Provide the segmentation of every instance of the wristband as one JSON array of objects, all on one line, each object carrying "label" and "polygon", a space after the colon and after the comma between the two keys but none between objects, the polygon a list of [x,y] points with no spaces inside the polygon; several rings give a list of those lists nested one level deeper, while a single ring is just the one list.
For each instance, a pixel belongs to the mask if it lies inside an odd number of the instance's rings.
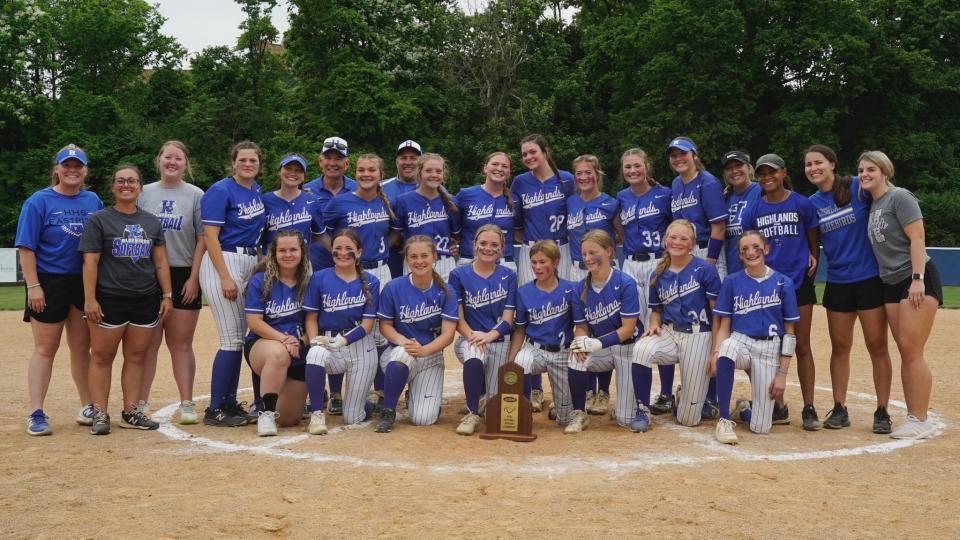
[{"label": "wristband", "polygon": [[367,331],[362,327],[364,326],[358,325],[342,336],[345,338],[348,345],[353,343],[361,339],[367,335]]},{"label": "wristband", "polygon": [[796,340],[796,336],[793,334],[784,334],[781,341],[781,356],[791,357],[795,354]]},{"label": "wristband", "polygon": [[38,282],[38,283],[31,285],[27,285],[26,288],[29,289],[30,289],[42,286],[40,285],[42,284]]},{"label": "wristband", "polygon": [[612,331],[600,337],[599,339],[604,349],[620,343],[620,339],[616,331]]},{"label": "wristband", "polygon": [[716,260],[719,256],[722,250],[724,241],[719,239],[710,238],[708,242],[707,253],[707,258]]},{"label": "wristband", "polygon": [[778,373],[781,374],[787,375],[789,372],[789,367],[778,367],[777,370]]},{"label": "wristband", "polygon": [[167,299],[171,299],[173,298],[173,294],[172,292],[168,292],[166,293],[162,293],[162,298]]},{"label": "wristband", "polygon": [[492,329],[500,333],[500,337],[504,337],[509,333],[511,329],[511,324],[506,321],[502,320]]}]

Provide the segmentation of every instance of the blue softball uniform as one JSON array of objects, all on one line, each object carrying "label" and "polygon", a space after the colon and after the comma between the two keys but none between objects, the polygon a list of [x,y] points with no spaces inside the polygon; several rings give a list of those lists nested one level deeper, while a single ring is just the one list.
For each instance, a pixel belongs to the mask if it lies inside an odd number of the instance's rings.
[{"label": "blue softball uniform", "polygon": [[381,187],[391,206],[395,206],[400,196],[415,190],[417,186],[417,182],[409,183],[399,181],[397,177],[393,177],[382,182]]},{"label": "blue softball uniform", "polygon": [[15,239],[15,246],[29,249],[35,253],[37,271],[41,273],[68,275],[82,274],[82,256],[78,251],[78,245],[86,223],[93,213],[103,208],[102,202],[95,193],[84,190],[75,195],[62,195],[50,186],[34,193],[24,201],[20,212]]},{"label": "blue softball uniform", "polygon": [[511,186],[511,193],[515,206],[514,228],[522,230],[522,241],[527,243],[550,238],[560,245],[567,244],[567,227],[566,220],[567,212],[566,199],[573,193],[574,177],[570,172],[561,170],[559,176],[555,175],[542,182],[530,171],[514,176]]},{"label": "blue softball uniform", "polygon": [[695,225],[698,244],[705,246],[710,237],[711,223],[725,222],[727,218],[727,208],[723,198],[722,185],[717,178],[707,171],[703,169],[689,182],[685,184],[679,175],[672,180],[671,193],[671,208],[673,220],[686,219]]},{"label": "blue softball uniform", "polygon": [[281,230],[293,229],[301,233],[306,243],[309,244],[313,235],[325,234],[324,217],[315,195],[307,192],[302,192],[291,201],[287,201],[273,192],[267,192],[262,198],[266,213],[266,225],[261,240],[262,252],[266,253],[266,248]]},{"label": "blue softball uniform", "polygon": [[762,195],[762,190],[757,183],[751,182],[743,193],[738,193],[732,189],[726,200],[728,216],[725,234],[725,245],[726,267],[728,274],[734,273],[743,269],[742,262],[739,257],[737,245],[740,236],[744,231],[742,224],[742,219],[744,210],[755,203]]},{"label": "blue softball uniform", "polygon": [[550,291],[541,290],[534,281],[520,287],[517,292],[517,303],[514,324],[525,328],[525,333],[528,338],[536,343],[546,346],[560,346],[567,348],[572,340],[573,334],[573,314],[572,310],[573,296],[578,293],[577,284],[570,281],[559,279],[556,287]]},{"label": "blue softball uniform", "polygon": [[214,183],[201,198],[201,219],[203,224],[220,227],[219,242],[223,251],[233,251],[238,247],[254,248],[258,245],[258,241],[266,223],[266,214],[260,191],[260,187],[255,181],[249,190],[239,184],[231,176]]},{"label": "blue softball uniform", "polygon": [[505,310],[514,310],[516,306],[517,276],[513,270],[501,265],[496,265],[493,273],[488,277],[481,276],[475,272],[472,265],[462,265],[451,271],[448,286],[456,292],[458,303],[463,306],[465,320],[471,329],[483,332],[491,330],[499,323]]},{"label": "blue softball uniform", "polygon": [[758,230],[767,240],[771,251],[765,259],[768,266],[789,276],[797,287],[802,285],[808,264],[809,246],[807,232],[818,227],[818,219],[815,208],[808,199],[794,192],[790,192],[784,201],[772,204],[767,202],[761,197],[752,205],[745,209],[742,219],[743,230]]},{"label": "blue softball uniform", "polygon": [[567,199],[567,228],[571,257],[574,262],[582,262],[580,243],[584,234],[590,230],[599,229],[604,230],[610,237],[612,241],[616,241],[613,221],[619,210],[618,200],[605,193],[601,193],[592,199],[584,201],[578,192]]},{"label": "blue softball uniform", "polygon": [[859,282],[879,275],[879,268],[867,235],[867,228],[871,199],[868,192],[860,192],[858,179],[854,177],[850,187],[852,201],[847,205],[838,209],[834,201],[832,191],[824,192],[818,191],[809,197],[810,201],[817,210],[821,242],[825,253],[827,265],[827,282],[842,284]]},{"label": "blue softball uniform", "polygon": [[430,200],[417,192],[410,192],[400,197],[394,210],[398,220],[391,226],[395,230],[402,231],[404,242],[411,237],[417,235],[425,235],[433,239],[439,254],[449,256],[452,236],[460,233],[459,217],[458,213],[451,215],[447,210],[442,197],[438,195]]},{"label": "blue softball uniform", "polygon": [[[593,337],[599,337],[614,331],[621,327],[623,317],[638,317],[634,336],[643,334],[643,324],[639,317],[640,313],[639,298],[636,281],[630,276],[616,268],[612,268],[611,273],[606,282],[599,291],[591,284],[589,276],[579,283],[574,291],[572,306],[575,324],[587,324]],[[585,301],[580,298],[585,289],[586,293]]]},{"label": "blue softball uniform", "polygon": [[661,312],[661,320],[666,323],[681,325],[699,325],[702,330],[711,326],[712,313],[708,301],[717,299],[721,284],[718,272],[715,266],[700,258],[695,257],[679,272],[673,272],[668,266],[649,288],[649,307]]},{"label": "blue softball uniform", "polygon": [[360,261],[367,263],[375,263],[385,260],[389,257],[388,246],[388,236],[391,225],[390,213],[378,196],[371,201],[367,201],[354,193],[347,193],[339,195],[330,201],[325,210],[325,220],[327,228],[331,233],[344,228],[354,229],[360,237],[363,248]]},{"label": "blue softball uniform", "polygon": [[621,224],[623,228],[623,245],[625,254],[629,255],[641,253],[658,253],[662,251],[662,244],[666,229],[672,219],[671,208],[671,190],[661,185],[656,185],[638,198],[629,187],[620,191],[617,195],[619,206]]},{"label": "blue softball uniform", "polygon": [[462,257],[474,259],[474,238],[478,229],[482,226],[489,223],[495,224],[504,232],[505,242],[502,258],[507,261],[513,261],[513,241],[514,211],[508,207],[506,195],[494,196],[487,192],[481,185],[461,189],[453,199],[459,210],[461,230],[461,236],[460,253]]},{"label": "blue softball uniform", "polygon": [[[330,200],[337,196],[355,191],[358,187],[355,181],[351,178],[345,175],[340,189],[335,192],[330,191],[324,184],[324,176],[322,175],[303,185],[304,191],[308,191],[316,196],[319,206],[321,212],[324,212]],[[329,250],[324,249],[318,242],[311,242],[309,245],[309,251],[311,263],[314,270],[322,268],[328,268],[333,266],[332,256]]]},{"label": "blue softball uniform", "polygon": [[458,313],[458,303],[456,293],[449,286],[446,291],[433,282],[427,290],[422,290],[412,284],[412,275],[395,278],[388,283],[382,292],[377,312],[378,319],[392,321],[395,329],[405,337],[415,339],[423,346],[431,342],[440,334],[443,320],[455,322],[459,320]]},{"label": "blue softball uniform", "polygon": [[[297,300],[296,289],[288,286],[279,280],[275,280],[267,298],[263,298],[264,280],[264,272],[256,272],[248,283],[244,309],[245,313],[262,315],[264,321],[279,332],[299,338],[304,335],[304,314],[301,303]],[[259,338],[251,329],[244,340],[248,343]]]},{"label": "blue softball uniform", "polygon": [[797,323],[800,318],[797,303],[794,283],[788,276],[768,268],[766,276],[759,280],[748,275],[743,271],[728,275],[721,286],[720,293],[713,310],[718,316],[732,318],[731,327],[733,331],[756,338],[774,335],[780,336],[784,334],[783,322]]},{"label": "blue softball uniform", "polygon": [[304,312],[318,312],[318,327],[320,332],[338,332],[351,329],[359,325],[363,319],[376,319],[376,314],[380,299],[380,284],[378,279],[368,272],[364,273],[370,295],[369,300],[365,293],[360,278],[347,282],[337,275],[334,268],[327,268],[315,272],[311,277],[303,303]]}]

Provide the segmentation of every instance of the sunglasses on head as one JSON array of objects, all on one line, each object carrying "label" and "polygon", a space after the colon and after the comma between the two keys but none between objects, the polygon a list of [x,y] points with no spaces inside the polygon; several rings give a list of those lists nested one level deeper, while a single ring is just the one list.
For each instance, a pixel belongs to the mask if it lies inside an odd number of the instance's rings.
[{"label": "sunglasses on head", "polygon": [[328,149],[347,150],[348,146],[346,142],[338,140],[328,141],[323,144],[323,149]]}]

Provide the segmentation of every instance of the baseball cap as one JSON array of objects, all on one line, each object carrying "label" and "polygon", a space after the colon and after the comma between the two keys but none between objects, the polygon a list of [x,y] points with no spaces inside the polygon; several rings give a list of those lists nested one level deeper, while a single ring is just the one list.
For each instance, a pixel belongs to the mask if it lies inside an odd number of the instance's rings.
[{"label": "baseball cap", "polygon": [[347,141],[339,137],[333,136],[335,137],[330,137],[324,140],[321,154],[334,149],[344,157],[348,157],[348,145]]},{"label": "baseball cap", "polygon": [[741,163],[749,165],[751,161],[750,156],[746,153],[742,151],[736,150],[725,153],[722,159],[722,167],[725,168],[728,163],[732,161],[737,161]]},{"label": "baseball cap", "polygon": [[289,154],[280,159],[279,168],[282,168],[292,162],[296,162],[300,164],[305,173],[307,169],[307,164],[304,158],[297,154]]},{"label": "baseball cap", "polygon": [[88,163],[87,155],[80,149],[74,145],[70,144],[59,152],[56,154],[55,163],[58,165],[69,159],[76,159],[86,166]]},{"label": "baseball cap", "polygon": [[422,155],[422,149],[420,145],[416,141],[410,140],[404,140],[398,147],[396,153],[398,154],[405,149],[409,148],[414,150],[420,155]]},{"label": "baseball cap", "polygon": [[675,138],[671,141],[666,149],[666,153],[669,153],[672,148],[677,148],[684,152],[690,152],[697,153],[697,149],[693,141],[687,137],[681,136]]},{"label": "baseball cap", "polygon": [[786,167],[785,161],[779,155],[770,153],[772,154],[766,154],[760,157],[756,162],[755,169],[759,169],[760,167],[765,165],[777,169],[785,169]]}]

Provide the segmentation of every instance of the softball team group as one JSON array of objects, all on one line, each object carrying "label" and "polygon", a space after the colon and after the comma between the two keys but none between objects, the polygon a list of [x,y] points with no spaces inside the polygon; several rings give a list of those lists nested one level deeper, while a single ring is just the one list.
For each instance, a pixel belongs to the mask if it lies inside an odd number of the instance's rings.
[{"label": "softball team group", "polygon": [[[192,184],[188,149],[178,141],[165,142],[155,160],[160,180],[145,187],[138,167],[121,164],[112,175],[112,207],[84,187],[89,157],[73,144],[56,153],[51,186],[34,193],[22,206],[16,238],[26,285],[25,321],[31,324],[35,344],[27,376],[32,410],[26,426],[30,436],[53,433],[43,405],[64,328],[80,403],[76,421],[97,434],[111,433],[108,405],[113,359],[123,345],[121,428],[158,429],[148,412],[160,343],[166,341],[180,398],[179,422],[231,427],[254,423],[262,437],[307,419],[310,434],[327,434],[327,415],[342,415],[344,425],[375,419],[375,432],[390,433],[403,418],[415,425],[434,425],[440,414],[444,385],[444,349],[452,344],[461,369],[466,403],[456,433],[469,436],[482,426],[485,402],[497,393],[497,369],[512,360],[525,370],[525,396],[572,435],[588,427],[592,415],[605,415],[634,432],[647,432],[652,414],[672,414],[685,427],[715,418],[717,441],[736,444],[735,420],[762,434],[791,421],[784,394],[792,357],[797,355],[804,430],[840,429],[851,425],[846,403],[854,325],[858,319],[871,360],[877,401],[872,431],[906,439],[930,437],[937,429],[927,416],[933,380],[923,352],[943,295],[937,270],[925,253],[923,219],[915,196],[892,184],[894,166],[882,151],[863,152],[854,177],[841,177],[834,150],[815,144],[803,153],[805,175],[819,190],[809,198],[793,193],[785,159],[770,153],[753,162],[743,150],[722,157],[722,182],[705,169],[694,141],[682,136],[670,141],[664,153],[675,176],[668,186],[654,180],[651,156],[636,147],[621,154],[621,173],[626,186],[614,198],[604,193],[604,175],[595,155],[577,156],[570,172],[557,168],[543,135],[529,135],[519,143],[524,172],[511,178],[512,160],[502,151],[486,156],[483,182],[450,195],[445,187],[449,170],[444,158],[406,140],[396,149],[396,177],[385,180],[385,162],[373,153],[356,157],[354,179],[346,175],[350,162],[347,140],[330,136],[319,153],[320,176],[305,183],[309,163],[297,153],[280,159],[273,191],[261,191],[263,153],[252,141],[237,143],[230,154],[230,174],[204,192]],[[820,245],[828,258],[824,299],[831,342],[832,408],[822,422],[814,405],[815,364],[809,343]],[[193,397],[196,361],[192,347],[203,291],[220,335],[213,363],[209,407],[199,415]],[[893,375],[886,328],[890,328],[897,344],[908,414],[895,430],[887,408]],[[254,402],[249,409],[237,396],[244,360],[250,368]],[[750,396],[733,401],[734,373],[739,368],[750,378]],[[549,376],[553,403],[544,403],[542,373]],[[661,388],[653,395],[653,366],[657,366]]]}]

